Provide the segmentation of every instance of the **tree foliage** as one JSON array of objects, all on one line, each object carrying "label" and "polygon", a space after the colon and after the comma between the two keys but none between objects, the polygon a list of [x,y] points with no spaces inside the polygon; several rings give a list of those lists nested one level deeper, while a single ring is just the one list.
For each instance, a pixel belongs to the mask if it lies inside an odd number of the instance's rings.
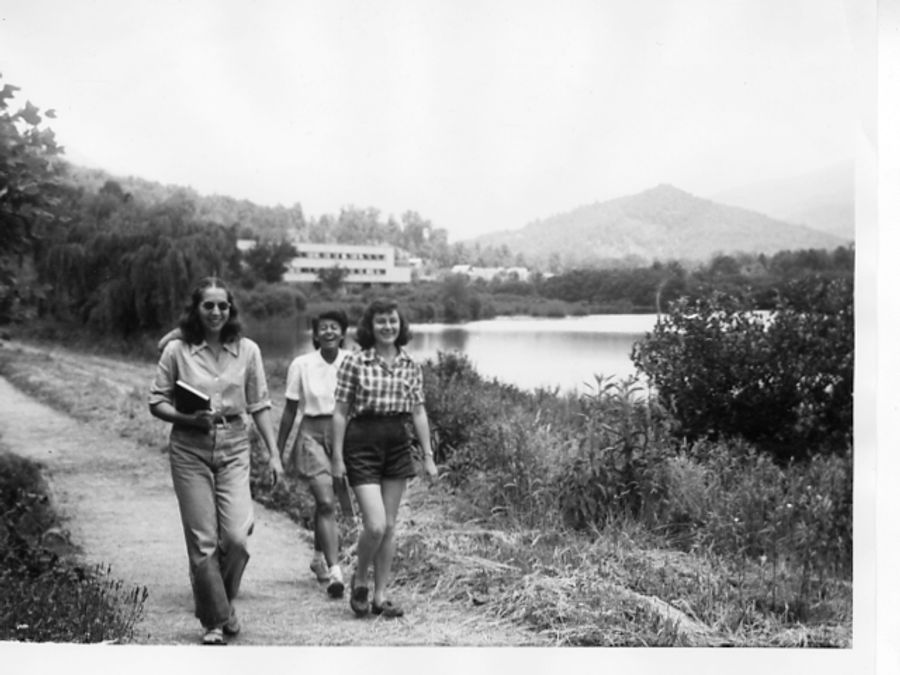
[{"label": "tree foliage", "polygon": [[176,198],[150,209],[121,198],[113,210],[97,209],[98,202],[108,205],[110,199],[117,199],[108,192],[82,196],[73,207],[72,223],[68,227],[58,230],[38,257],[38,271],[50,288],[43,311],[61,320],[72,320],[102,332],[112,332],[125,336],[144,331],[155,331],[170,326],[177,316],[192,284],[200,277],[213,275],[236,279],[239,268],[235,229],[196,221],[191,202]]},{"label": "tree foliage", "polygon": [[0,91],[0,324],[14,318],[19,300],[26,292],[21,283],[22,258],[33,249],[43,226],[54,219],[53,209],[60,188],[58,156],[63,150],[57,144],[52,130],[41,126],[44,116],[54,118],[54,112],[48,109],[42,117],[40,110],[29,101],[16,111],[10,110],[10,103],[19,87],[6,83]]},{"label": "tree foliage", "polygon": [[317,277],[318,281],[323,287],[332,292],[338,292],[342,287],[345,279],[349,273],[348,269],[335,264],[333,267],[320,268],[317,273]]},{"label": "tree foliage", "polygon": [[243,255],[243,260],[246,265],[244,276],[245,286],[250,287],[260,281],[270,284],[280,282],[288,268],[288,262],[298,254],[295,248],[290,242],[284,240],[279,241],[262,241]]},{"label": "tree foliage", "polygon": [[716,292],[700,300],[678,299],[670,305],[668,316],[662,317],[652,332],[634,346],[631,360],[649,379],[662,406],[672,415],[676,433],[687,439],[743,437],[782,460],[849,449],[852,439],[852,397],[854,330],[852,280],[811,277],[790,283],[778,298],[772,314],[757,313],[750,298]]}]

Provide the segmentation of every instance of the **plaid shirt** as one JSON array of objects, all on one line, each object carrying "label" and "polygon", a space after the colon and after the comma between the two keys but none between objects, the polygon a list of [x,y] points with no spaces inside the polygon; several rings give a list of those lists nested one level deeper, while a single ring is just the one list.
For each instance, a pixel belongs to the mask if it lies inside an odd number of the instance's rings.
[{"label": "plaid shirt", "polygon": [[338,369],[335,401],[350,404],[350,418],[366,413],[381,414],[400,413],[410,413],[416,405],[424,403],[423,377],[421,367],[401,347],[391,367],[376,353],[374,348],[349,354]]}]

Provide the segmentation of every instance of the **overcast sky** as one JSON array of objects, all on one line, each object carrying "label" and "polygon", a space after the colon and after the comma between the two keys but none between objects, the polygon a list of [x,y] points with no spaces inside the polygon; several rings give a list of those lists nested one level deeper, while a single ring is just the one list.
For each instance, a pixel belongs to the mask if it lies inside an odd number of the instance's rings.
[{"label": "overcast sky", "polygon": [[338,212],[342,206],[375,207],[386,217],[412,209],[457,239],[488,231],[518,228],[535,219],[668,183],[702,196],[761,180],[797,175],[853,158],[861,120],[860,49],[871,38],[860,27],[874,3],[833,0],[522,0],[236,1],[29,0],[0,8],[0,74],[34,104],[58,111],[52,125],[72,162],[270,205],[300,203],[308,217]]}]

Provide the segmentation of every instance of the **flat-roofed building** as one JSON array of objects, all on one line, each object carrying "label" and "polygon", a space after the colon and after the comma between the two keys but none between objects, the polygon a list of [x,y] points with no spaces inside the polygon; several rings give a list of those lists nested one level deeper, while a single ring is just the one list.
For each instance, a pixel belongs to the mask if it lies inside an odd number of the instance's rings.
[{"label": "flat-roofed building", "polygon": [[321,270],[338,267],[347,271],[343,283],[378,284],[411,283],[411,268],[407,266],[396,266],[394,248],[390,246],[366,246],[343,244],[330,244],[303,242],[294,242],[298,255],[289,262],[288,269],[283,276],[284,281],[307,283],[319,281],[319,274]]}]

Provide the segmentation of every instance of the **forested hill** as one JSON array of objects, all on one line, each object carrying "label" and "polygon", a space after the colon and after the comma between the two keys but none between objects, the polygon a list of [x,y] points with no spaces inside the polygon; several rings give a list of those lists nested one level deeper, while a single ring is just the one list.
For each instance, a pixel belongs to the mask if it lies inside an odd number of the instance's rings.
[{"label": "forested hill", "polygon": [[177,201],[190,205],[193,217],[199,221],[229,226],[239,224],[239,236],[276,241],[306,234],[307,224],[299,202],[287,208],[280,205],[272,207],[260,205],[248,200],[222,195],[202,195],[191,187],[165,184],[133,176],[126,177],[113,175],[101,169],[89,168],[67,163],[66,171],[72,183],[90,193],[96,193],[115,184],[115,189],[143,206],[154,206],[168,202]]},{"label": "forested hill", "polygon": [[[392,214],[386,217],[376,208],[343,207],[338,214],[320,214],[316,216],[306,215],[298,201],[288,207],[280,205],[268,206],[224,195],[203,195],[190,187],[164,184],[136,177],[113,176],[103,170],[67,164],[66,171],[70,182],[88,194],[106,194],[114,201],[124,199],[144,208],[168,205],[187,213],[192,220],[235,228],[237,237],[272,243],[286,241],[335,242],[351,244],[391,244],[408,255],[422,257],[444,267],[465,260],[467,252],[459,246],[452,253],[446,229],[434,227],[430,221],[413,211],[406,211],[396,220]],[[511,265],[512,259],[489,262]]]},{"label": "forested hill", "polygon": [[533,222],[518,230],[482,235],[471,242],[486,246],[507,246],[512,253],[553,266],[554,262],[564,268],[629,260],[635,264],[646,264],[655,260],[706,261],[716,253],[759,253],[772,254],[779,251],[812,248],[831,249],[846,243],[842,239],[802,226],[792,225],[746,209],[728,206],[694,196],[670,185],[661,185],[638,194],[584,206],[569,212]]}]

